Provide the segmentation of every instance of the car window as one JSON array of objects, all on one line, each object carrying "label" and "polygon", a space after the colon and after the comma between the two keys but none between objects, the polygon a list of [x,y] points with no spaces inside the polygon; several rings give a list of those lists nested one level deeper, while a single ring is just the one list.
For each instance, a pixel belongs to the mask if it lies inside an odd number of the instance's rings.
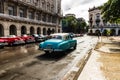
[{"label": "car window", "polygon": [[25,37],[27,37],[27,35],[22,35]]},{"label": "car window", "polygon": [[13,37],[17,37],[14,35],[7,35],[7,37],[12,38]]},{"label": "car window", "polygon": [[38,37],[40,35],[35,34],[32,36]]},{"label": "car window", "polygon": [[51,38],[58,39],[62,39],[62,36],[56,35],[55,35]]},{"label": "car window", "polygon": [[63,40],[64,38],[64,40],[68,40],[68,36],[64,36]]},{"label": "car window", "polygon": [[72,39],[71,35],[69,35],[68,38],[71,39]]}]

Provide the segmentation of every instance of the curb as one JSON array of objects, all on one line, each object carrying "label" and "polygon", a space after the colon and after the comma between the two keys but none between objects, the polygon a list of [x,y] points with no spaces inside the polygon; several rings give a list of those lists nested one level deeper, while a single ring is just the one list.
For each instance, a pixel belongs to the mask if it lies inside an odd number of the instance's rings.
[{"label": "curb", "polygon": [[61,80],[77,80],[83,69],[90,57],[92,53],[92,52],[95,48],[98,43],[98,41],[90,50],[86,52],[86,54],[81,60],[77,61],[77,63],[65,74]]}]

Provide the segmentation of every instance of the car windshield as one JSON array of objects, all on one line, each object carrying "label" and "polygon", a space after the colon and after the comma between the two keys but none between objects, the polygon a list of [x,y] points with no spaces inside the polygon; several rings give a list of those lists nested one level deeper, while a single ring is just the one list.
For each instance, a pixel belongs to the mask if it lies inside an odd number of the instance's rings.
[{"label": "car windshield", "polygon": [[55,35],[51,37],[54,39],[62,39],[62,36],[58,35]]},{"label": "car windshield", "polygon": [[12,37],[17,37],[14,35],[7,35],[7,37],[11,38]]},{"label": "car windshield", "polygon": [[25,37],[27,37],[27,35],[22,35]]},{"label": "car windshield", "polygon": [[39,37],[39,35],[38,34],[34,34],[35,37]]}]

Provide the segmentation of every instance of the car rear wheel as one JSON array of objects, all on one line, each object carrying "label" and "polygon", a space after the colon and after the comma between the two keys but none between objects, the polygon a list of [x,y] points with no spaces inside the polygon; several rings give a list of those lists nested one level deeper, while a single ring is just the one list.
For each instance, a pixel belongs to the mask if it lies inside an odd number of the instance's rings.
[{"label": "car rear wheel", "polygon": [[1,44],[0,49],[4,48],[3,44],[2,46]]},{"label": "car rear wheel", "polygon": [[54,51],[45,51],[46,54],[52,53]]},{"label": "car rear wheel", "polygon": [[77,44],[74,44],[76,45],[72,48],[75,50],[77,46]]},{"label": "car rear wheel", "polygon": [[9,43],[9,46],[13,46],[13,43]]}]

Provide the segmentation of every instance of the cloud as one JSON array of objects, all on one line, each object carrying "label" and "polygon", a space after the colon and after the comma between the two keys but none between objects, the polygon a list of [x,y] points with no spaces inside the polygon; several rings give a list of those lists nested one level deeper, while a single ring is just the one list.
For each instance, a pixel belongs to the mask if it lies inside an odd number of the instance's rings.
[{"label": "cloud", "polygon": [[96,0],[83,0],[83,2],[82,0],[80,4],[86,4],[94,2]]},{"label": "cloud", "polygon": [[89,15],[88,12],[89,8],[91,8],[95,6],[99,6],[108,1],[109,0],[62,0],[62,7],[63,15],[68,14],[66,13],[71,13],[75,14],[77,18],[82,17],[83,17],[87,22],[89,17],[87,16]]}]

